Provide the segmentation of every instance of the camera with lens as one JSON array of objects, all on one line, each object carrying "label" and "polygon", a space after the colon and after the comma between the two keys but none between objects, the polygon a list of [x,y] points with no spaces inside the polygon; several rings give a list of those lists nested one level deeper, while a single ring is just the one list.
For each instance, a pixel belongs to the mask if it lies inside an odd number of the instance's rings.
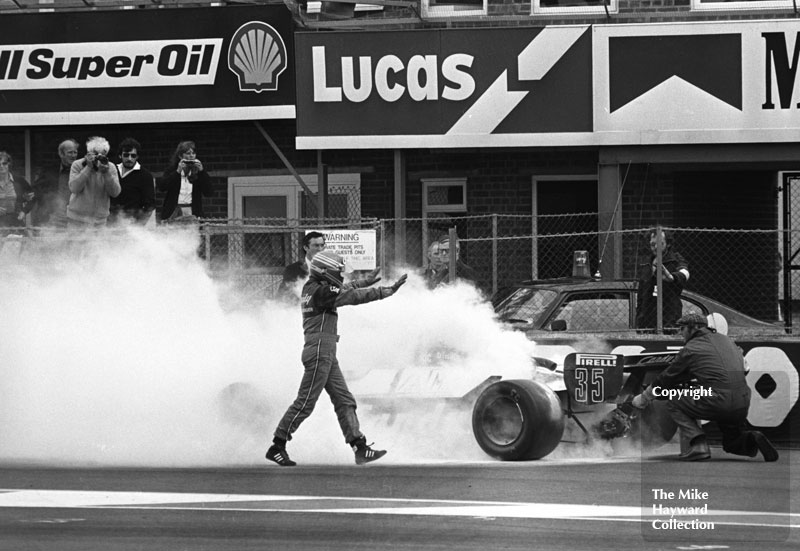
[{"label": "camera with lens", "polygon": [[183,166],[183,172],[187,177],[196,175],[199,171],[199,162],[194,159],[188,160],[184,159],[182,160]]},{"label": "camera with lens", "polygon": [[109,164],[109,160],[107,156],[102,154],[98,154],[94,156],[93,167],[96,171],[100,165],[107,165]]}]

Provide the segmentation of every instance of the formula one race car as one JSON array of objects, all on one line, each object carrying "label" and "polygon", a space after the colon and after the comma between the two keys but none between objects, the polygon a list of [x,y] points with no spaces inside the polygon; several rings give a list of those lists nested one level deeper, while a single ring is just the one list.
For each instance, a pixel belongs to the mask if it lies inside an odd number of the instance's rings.
[{"label": "formula one race car", "polygon": [[[566,429],[575,429],[586,441],[596,438],[608,439],[626,437],[637,439],[644,445],[658,445],[668,442],[678,429],[666,410],[666,401],[653,401],[644,411],[637,410],[629,403],[633,396],[641,392],[659,371],[667,366],[678,352],[660,352],[628,356],[615,354],[571,353],[565,357],[563,371],[550,360],[537,359],[539,373],[550,371],[550,376],[516,380],[500,380],[489,385],[480,393],[473,407],[472,420],[473,433],[479,445],[487,454],[502,460],[539,459],[551,453],[562,440]],[[584,423],[581,418],[599,418],[594,423]]]},{"label": "formula one race car", "polygon": [[630,403],[677,354],[677,349],[632,355],[583,353],[568,353],[560,363],[541,357],[532,357],[532,370],[503,373],[503,369],[476,377],[449,365],[428,364],[402,369],[371,369],[364,377],[354,378],[350,386],[360,403],[370,408],[370,415],[387,415],[390,425],[395,419],[402,423],[405,415],[429,417],[444,408],[460,417],[471,415],[472,434],[482,450],[496,459],[509,461],[539,459],[549,454],[562,442],[585,443],[600,439],[628,438],[644,446],[662,445],[672,438],[677,428],[666,410],[666,401],[653,401],[644,411],[634,410]]}]

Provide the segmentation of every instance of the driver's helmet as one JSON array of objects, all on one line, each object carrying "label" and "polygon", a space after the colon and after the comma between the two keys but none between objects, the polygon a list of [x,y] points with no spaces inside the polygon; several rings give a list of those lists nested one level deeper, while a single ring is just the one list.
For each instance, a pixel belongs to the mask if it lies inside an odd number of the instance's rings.
[{"label": "driver's helmet", "polygon": [[326,281],[334,285],[339,286],[343,286],[343,278],[342,274],[345,268],[344,259],[339,255],[331,251],[321,251],[313,256],[310,265],[310,277],[320,280]]}]

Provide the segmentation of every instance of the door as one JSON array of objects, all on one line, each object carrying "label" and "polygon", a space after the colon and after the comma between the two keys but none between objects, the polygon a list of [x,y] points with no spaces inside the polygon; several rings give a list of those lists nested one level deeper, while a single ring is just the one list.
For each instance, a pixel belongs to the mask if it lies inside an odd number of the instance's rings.
[{"label": "door", "polygon": [[[598,188],[597,177],[593,175],[567,176],[535,176],[533,180],[533,225],[532,278],[543,279],[572,276],[573,250],[588,250],[590,270],[593,274],[598,266],[599,250],[597,238],[598,224]],[[589,233],[592,235],[569,235]]]}]

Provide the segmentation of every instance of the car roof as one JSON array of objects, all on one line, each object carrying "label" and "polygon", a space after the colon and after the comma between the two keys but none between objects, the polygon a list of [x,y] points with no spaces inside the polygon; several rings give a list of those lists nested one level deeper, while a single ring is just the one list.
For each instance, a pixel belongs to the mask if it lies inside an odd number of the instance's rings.
[{"label": "car roof", "polygon": [[619,289],[629,290],[637,285],[637,281],[633,279],[614,279],[610,280],[590,278],[555,278],[553,279],[529,280],[512,285],[513,288],[549,288],[555,290],[591,290],[601,287],[608,290]]}]

